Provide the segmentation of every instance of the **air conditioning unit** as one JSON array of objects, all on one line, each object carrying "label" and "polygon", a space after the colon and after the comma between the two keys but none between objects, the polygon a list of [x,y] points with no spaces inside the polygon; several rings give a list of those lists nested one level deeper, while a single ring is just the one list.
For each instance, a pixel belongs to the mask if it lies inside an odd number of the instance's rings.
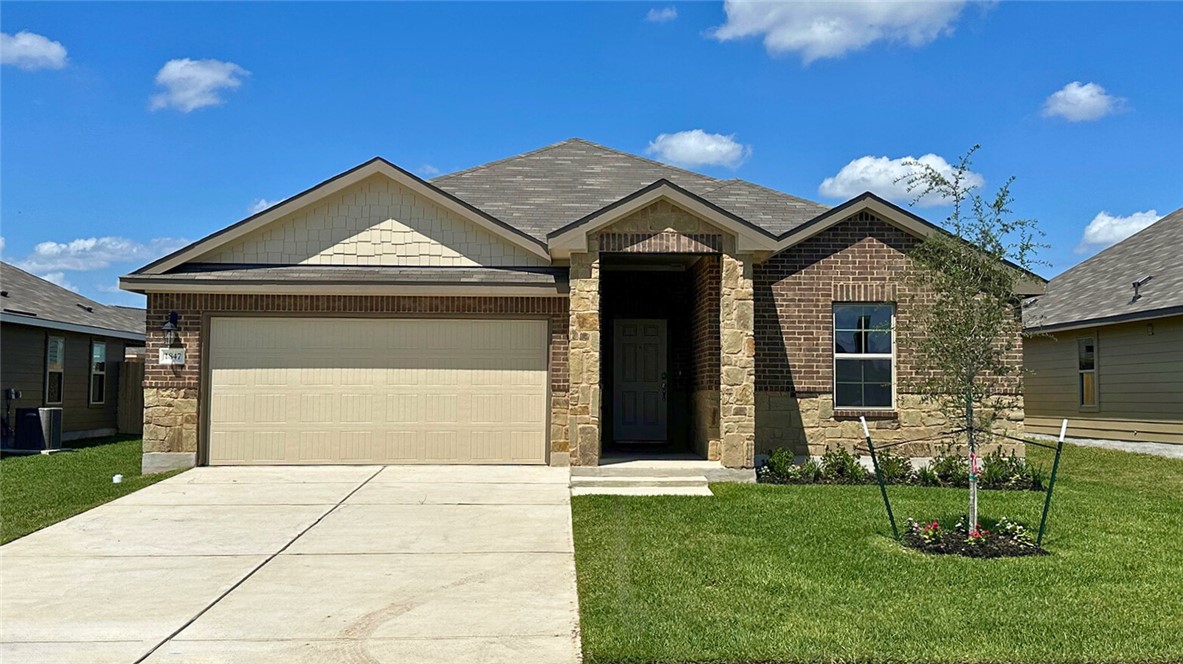
[{"label": "air conditioning unit", "polygon": [[15,448],[19,450],[56,450],[61,448],[62,428],[62,408],[16,408],[15,429]]}]

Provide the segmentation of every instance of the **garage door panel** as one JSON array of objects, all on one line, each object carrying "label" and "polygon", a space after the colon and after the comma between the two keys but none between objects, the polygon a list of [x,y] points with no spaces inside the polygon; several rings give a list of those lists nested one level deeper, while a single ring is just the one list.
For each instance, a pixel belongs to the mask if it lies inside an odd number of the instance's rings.
[{"label": "garage door panel", "polygon": [[212,320],[209,362],[211,390],[209,460],[212,464],[293,463],[544,463],[546,455],[546,416],[548,400],[546,324],[540,321],[364,319],[217,318]]}]

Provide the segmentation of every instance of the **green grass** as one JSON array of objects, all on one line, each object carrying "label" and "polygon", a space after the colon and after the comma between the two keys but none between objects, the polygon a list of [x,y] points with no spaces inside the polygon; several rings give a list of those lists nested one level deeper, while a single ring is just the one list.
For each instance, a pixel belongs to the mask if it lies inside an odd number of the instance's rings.
[{"label": "green grass", "polygon": [[[585,496],[572,500],[584,653],[587,662],[1180,662],[1183,652],[1183,462],[1112,451],[1065,446],[1045,544],[1052,556],[987,560],[920,554],[893,542],[877,486],[786,486],[714,484],[715,498]],[[964,512],[966,490],[889,486],[897,518],[954,518]],[[989,491],[981,499],[983,516],[1006,517],[1037,527],[1044,493]],[[1030,456],[1050,469],[1050,453],[1031,447]]]},{"label": "green grass", "polygon": [[[47,455],[13,456],[0,459],[0,544],[8,542],[176,474],[175,472],[146,476],[140,474],[142,444],[140,439],[125,436],[77,441],[68,444],[78,450]],[[115,485],[111,478],[116,474],[123,474],[123,482]]]}]

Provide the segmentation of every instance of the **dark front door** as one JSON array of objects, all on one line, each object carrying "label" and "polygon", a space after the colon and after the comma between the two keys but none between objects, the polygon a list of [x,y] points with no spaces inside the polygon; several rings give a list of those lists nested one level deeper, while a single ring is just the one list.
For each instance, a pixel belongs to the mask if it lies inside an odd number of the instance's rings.
[{"label": "dark front door", "polygon": [[614,324],[613,424],[615,442],[664,442],[668,439],[667,422],[667,328],[665,320],[651,319],[617,319]]}]

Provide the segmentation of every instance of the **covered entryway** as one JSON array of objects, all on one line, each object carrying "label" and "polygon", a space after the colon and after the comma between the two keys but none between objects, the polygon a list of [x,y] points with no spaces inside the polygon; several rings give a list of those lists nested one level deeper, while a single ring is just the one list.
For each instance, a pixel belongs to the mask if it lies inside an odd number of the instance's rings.
[{"label": "covered entryway", "polygon": [[540,320],[217,317],[210,320],[208,464],[214,465],[259,464],[476,463],[546,463],[548,406],[547,321]]},{"label": "covered entryway", "polygon": [[719,328],[719,257],[707,254],[631,254],[601,253],[601,314],[603,318],[604,390],[610,401],[604,406],[602,451],[606,455],[649,455],[659,459],[678,454],[708,458],[712,439],[718,440]]}]

